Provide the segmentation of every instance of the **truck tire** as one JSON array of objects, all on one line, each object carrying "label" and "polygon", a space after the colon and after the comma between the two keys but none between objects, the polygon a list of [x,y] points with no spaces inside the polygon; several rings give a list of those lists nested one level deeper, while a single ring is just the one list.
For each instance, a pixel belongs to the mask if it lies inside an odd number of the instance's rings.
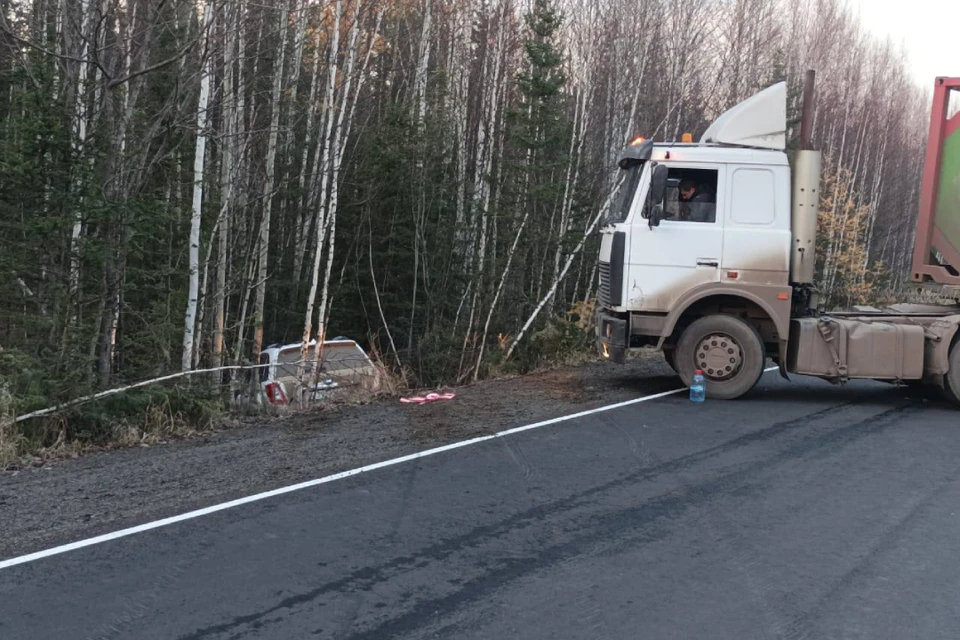
[{"label": "truck tire", "polygon": [[676,372],[677,372],[676,357],[676,347],[664,347],[663,352],[664,359],[670,368]]},{"label": "truck tire", "polygon": [[946,395],[955,405],[960,406],[960,340],[954,342],[950,352],[948,362],[949,368],[944,377],[944,388]]},{"label": "truck tire", "polygon": [[689,387],[696,369],[703,370],[706,381],[706,394],[708,398],[723,399],[735,399],[750,391],[756,384],[762,374],[766,359],[763,342],[756,329],[739,318],[727,315],[711,315],[696,320],[682,333],[677,347],[675,360],[676,370],[685,384]]}]

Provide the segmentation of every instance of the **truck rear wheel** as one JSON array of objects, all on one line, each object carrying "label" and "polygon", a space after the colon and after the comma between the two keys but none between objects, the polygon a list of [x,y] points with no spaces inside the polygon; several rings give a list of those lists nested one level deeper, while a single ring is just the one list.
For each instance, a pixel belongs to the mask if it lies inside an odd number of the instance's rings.
[{"label": "truck rear wheel", "polygon": [[675,368],[685,384],[689,386],[697,369],[702,370],[706,379],[706,397],[718,399],[735,399],[750,391],[762,375],[765,361],[765,353],[762,340],[756,329],[739,318],[726,315],[711,315],[697,320],[684,331],[677,346],[675,361]]},{"label": "truck rear wheel", "polygon": [[944,375],[944,389],[948,398],[955,404],[960,406],[960,339],[953,344],[951,349],[948,362],[949,366],[948,372]]}]

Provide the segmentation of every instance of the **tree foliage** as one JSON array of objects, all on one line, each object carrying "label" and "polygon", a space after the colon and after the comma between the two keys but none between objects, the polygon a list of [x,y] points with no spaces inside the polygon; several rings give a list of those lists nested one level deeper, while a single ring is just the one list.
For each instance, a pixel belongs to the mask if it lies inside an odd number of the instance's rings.
[{"label": "tree foliage", "polygon": [[884,293],[881,288],[885,280],[885,268],[880,262],[870,262],[867,243],[870,221],[870,206],[864,203],[861,195],[854,191],[851,172],[842,169],[825,171],[821,183],[821,204],[818,212],[817,277],[826,308],[845,307],[857,304],[876,303]]},{"label": "tree foliage", "polygon": [[[666,141],[702,131],[717,114],[774,81],[786,80],[794,130],[804,70],[816,67],[819,81],[815,138],[833,169],[823,210],[825,285],[837,303],[871,298],[880,264],[895,283],[909,263],[926,116],[926,96],[910,82],[903,52],[869,36],[841,0],[336,0],[130,0],[118,3],[9,0],[1,4],[0,41],[0,370],[18,411],[189,365],[252,362],[260,334],[266,345],[341,334],[360,339],[415,384],[439,384],[483,375],[499,364],[532,317],[517,360],[534,365],[557,344],[577,343],[567,312],[595,295],[597,238],[585,233],[616,180],[616,155],[637,132]],[[189,314],[191,212],[199,212],[196,314]],[[206,152],[194,173],[198,136],[207,136]],[[211,93],[205,110],[199,95],[206,75]],[[185,359],[185,319],[195,324]]]}]

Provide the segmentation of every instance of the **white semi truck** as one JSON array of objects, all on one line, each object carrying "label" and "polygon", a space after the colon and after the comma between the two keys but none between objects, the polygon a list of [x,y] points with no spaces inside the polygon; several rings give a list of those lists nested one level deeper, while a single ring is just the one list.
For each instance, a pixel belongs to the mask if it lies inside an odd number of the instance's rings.
[{"label": "white semi truck", "polygon": [[821,157],[810,143],[814,74],[808,71],[805,87],[800,149],[789,162],[786,147],[786,84],[773,85],[722,114],[695,144],[686,134],[683,142],[659,144],[638,137],[624,150],[620,163],[623,181],[602,233],[597,325],[598,345],[605,358],[622,363],[630,350],[651,345],[663,351],[666,360],[688,386],[696,370],[704,371],[708,398],[733,399],[745,394],[758,382],[768,358],[778,364],[781,374],[812,375],[840,383],[857,378],[899,382],[920,381],[941,387],[956,402],[960,396],[960,306],[955,304],[960,285],[960,114],[948,117],[950,91],[960,91],[960,78],[937,78],[924,176],[912,277],[919,287],[937,287],[939,296],[955,299],[952,305],[897,304],[889,308],[857,307],[848,312],[823,312],[814,279]]}]

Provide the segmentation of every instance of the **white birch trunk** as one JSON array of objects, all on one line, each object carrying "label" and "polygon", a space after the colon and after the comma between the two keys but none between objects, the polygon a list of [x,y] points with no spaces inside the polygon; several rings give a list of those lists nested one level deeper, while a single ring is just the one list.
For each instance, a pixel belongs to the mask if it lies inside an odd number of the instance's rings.
[{"label": "white birch trunk", "polygon": [[[77,54],[79,61],[78,75],[76,80],[73,121],[73,149],[76,160],[80,163],[85,152],[88,124],[90,115],[87,108],[86,91],[89,68],[89,46],[93,21],[93,12],[94,0],[80,0],[81,22],[81,46]],[[74,214],[69,251],[70,258],[69,289],[72,296],[77,291],[80,271],[78,243],[83,230],[82,206],[83,198],[81,194],[79,200],[80,205]],[[82,180],[78,174],[73,181],[74,188],[81,191],[83,184]]]},{"label": "white birch trunk", "polygon": [[616,188],[610,194],[591,222],[585,233],[574,250],[568,257],[561,272],[526,321],[511,344],[505,356],[505,360],[509,360],[516,347],[539,315],[541,311],[554,295],[560,283],[565,277],[576,256],[580,253],[588,238],[594,231],[610,205],[616,193]]},{"label": "white birch trunk", "polygon": [[[432,0],[425,0],[419,46],[418,63],[414,79],[413,119],[418,131],[422,134],[426,115],[427,76],[429,67],[431,47],[432,12]],[[417,180],[420,184],[414,219],[414,234],[413,238],[414,250],[413,281],[410,305],[409,327],[407,341],[408,348],[412,347],[419,285],[420,255],[425,206],[424,162],[422,154],[418,154],[416,161]],[[394,344],[394,352],[396,357],[396,349]],[[399,355],[397,358],[399,368]]]},{"label": "white birch trunk", "polygon": [[470,54],[469,37],[468,20],[469,10],[462,6],[456,15],[456,22],[452,59],[456,67],[451,67],[454,81],[451,85],[451,92],[453,96],[454,138],[456,146],[456,211],[455,226],[456,250],[462,253],[466,252],[469,235],[468,230],[469,225],[466,201],[468,143],[467,132],[469,127],[468,98],[470,74]]},{"label": "white birch trunk", "polygon": [[432,12],[432,0],[425,0],[425,4],[419,46],[418,63],[415,74],[414,83],[414,121],[418,127],[422,127],[426,113],[426,101],[427,75],[429,66],[431,46]]},{"label": "white birch trunk", "polygon": [[212,1],[207,1],[204,10],[203,29],[206,35],[203,53],[202,71],[196,120],[197,132],[193,170],[193,189],[191,223],[189,242],[189,274],[188,301],[186,310],[181,369],[186,372],[193,368],[194,341],[199,285],[199,257],[200,233],[204,183],[205,158],[207,137],[208,108],[212,65],[212,55],[209,49],[213,14]]},{"label": "white birch trunk", "polygon": [[474,273],[472,280],[473,297],[470,306],[470,313],[466,328],[458,373],[462,374],[467,350],[474,327],[473,323],[476,316],[479,297],[482,292],[483,272],[486,259],[490,196],[490,179],[492,171],[494,141],[492,137],[496,134],[499,118],[502,80],[501,75],[504,56],[506,30],[505,19],[507,8],[507,2],[501,2],[500,6],[497,38],[492,57],[493,67],[491,83],[487,90],[488,100],[483,120],[478,124],[478,138],[477,167],[474,184],[473,206],[474,216],[479,212],[478,237],[471,239],[472,251],[467,255],[476,257],[467,264],[473,267]]},{"label": "white birch trunk", "polygon": [[[829,283],[834,262],[834,258],[837,246],[836,238],[837,234],[837,215],[839,200],[838,194],[836,193],[837,187],[835,187],[835,192],[833,195],[833,204],[830,219],[830,224],[828,232],[828,236],[830,240],[827,253],[824,259],[824,264],[822,278],[827,285],[826,290],[827,295],[830,291]],[[840,148],[836,163],[836,167],[837,179],[839,179],[839,168],[843,166],[844,155],[847,135],[847,124],[849,115],[850,103],[849,98],[845,102],[844,117],[840,124],[842,131]]]},{"label": "white birch trunk", "polygon": [[346,71],[346,79],[340,104],[336,127],[334,131],[333,150],[334,155],[330,171],[330,194],[328,202],[326,218],[329,229],[327,240],[327,258],[317,322],[317,340],[314,353],[314,375],[318,374],[329,315],[330,301],[329,293],[332,269],[335,255],[340,172],[358,97],[364,83],[373,45],[373,41],[377,36],[385,9],[381,8],[377,15],[376,25],[357,79],[357,91],[352,94],[355,67],[359,48],[358,39],[362,0],[356,0],[354,21],[350,33]]},{"label": "white birch trunk", "polygon": [[[224,74],[221,95],[223,130],[220,173],[222,201],[219,216],[220,223],[217,238],[218,253],[216,278],[214,331],[211,347],[211,362],[214,369],[222,366],[226,312],[226,289],[228,250],[230,228],[229,217],[233,205],[234,189],[234,181],[238,176],[235,163],[238,159],[234,152],[237,142],[238,129],[237,122],[237,98],[234,80],[234,57],[237,31],[241,28],[239,19],[240,13],[236,0],[231,0],[227,6],[223,30],[225,38],[223,57]],[[218,371],[214,379],[220,379]]]},{"label": "white birch trunk", "polygon": [[554,260],[554,279],[559,272],[560,263],[563,252],[563,240],[570,229],[574,198],[576,194],[576,187],[579,182],[587,130],[590,124],[590,117],[588,109],[589,98],[592,94],[592,85],[589,73],[581,90],[581,97],[574,121],[574,134],[571,139],[570,154],[566,175],[566,180],[563,199],[561,205],[560,223],[558,227],[557,244]]},{"label": "white birch trunk", "polygon": [[[299,86],[299,82],[306,31],[308,0],[294,0],[296,20],[296,31],[294,39],[290,75],[288,79],[289,91],[289,101],[291,113],[295,113],[299,107],[297,103]],[[287,159],[290,155],[290,150],[297,135],[297,130],[294,119],[292,117],[283,142],[281,157]],[[282,182],[285,186],[290,183],[291,172],[297,169],[293,163],[288,161]],[[301,223],[298,219],[292,230],[294,247],[299,243]],[[286,212],[290,205],[290,194],[285,194],[281,207],[281,212]],[[300,166],[300,175],[303,175],[304,168]],[[298,208],[298,218],[303,211]]]},{"label": "white birch trunk", "polygon": [[522,220],[510,249],[507,255],[507,260],[502,273],[493,299],[490,305],[484,325],[479,351],[474,369],[473,378],[475,383],[478,379],[487,338],[493,315],[498,303],[506,282],[518,244],[529,217],[529,210],[528,208]]},{"label": "white birch trunk", "polygon": [[273,84],[271,96],[271,117],[266,159],[266,177],[262,197],[263,212],[260,227],[257,263],[258,267],[254,312],[254,334],[253,355],[258,358],[262,349],[264,326],[264,310],[268,269],[268,254],[269,250],[272,207],[275,183],[277,146],[279,133],[281,102],[285,64],[285,53],[289,30],[288,26],[289,4],[284,0],[284,6],[280,9],[278,25],[281,35],[275,59]]},{"label": "white birch trunk", "polygon": [[308,161],[314,127],[314,121],[317,111],[315,107],[317,94],[319,63],[321,57],[319,48],[320,40],[318,34],[314,53],[310,85],[304,143],[301,153],[300,169],[298,177],[298,190],[300,194],[297,216],[297,222],[293,278],[298,281],[301,277],[303,264],[308,243],[308,224],[311,218],[305,214],[308,196],[305,192],[309,172]]},{"label": "white birch trunk", "polygon": [[488,102],[484,120],[479,126],[478,135],[477,169],[474,190],[474,208],[480,212],[479,230],[480,235],[477,247],[477,260],[475,266],[477,274],[482,272],[486,254],[486,238],[489,210],[490,188],[489,180],[492,170],[493,154],[492,150],[493,144],[492,137],[496,132],[501,92],[501,76],[504,54],[506,25],[504,24],[507,6],[507,2],[502,2],[496,43],[493,54],[493,68],[491,82],[488,92]]},{"label": "white birch trunk", "polygon": [[[338,58],[340,34],[340,24],[343,8],[343,0],[336,1],[329,54],[327,84],[324,105],[324,117],[325,129],[324,134],[318,141],[318,149],[322,147],[322,159],[318,158],[315,162],[315,170],[322,173],[320,191],[317,195],[320,201],[316,211],[315,232],[316,236],[311,273],[311,283],[308,294],[304,318],[304,326],[301,342],[301,367],[299,373],[302,387],[305,383],[308,368],[306,364],[313,327],[313,319],[319,282],[322,253],[327,227],[324,217],[326,199],[328,172],[326,166],[329,161],[332,142],[333,112],[338,71]],[[317,344],[321,345],[324,336],[317,334]]]}]

